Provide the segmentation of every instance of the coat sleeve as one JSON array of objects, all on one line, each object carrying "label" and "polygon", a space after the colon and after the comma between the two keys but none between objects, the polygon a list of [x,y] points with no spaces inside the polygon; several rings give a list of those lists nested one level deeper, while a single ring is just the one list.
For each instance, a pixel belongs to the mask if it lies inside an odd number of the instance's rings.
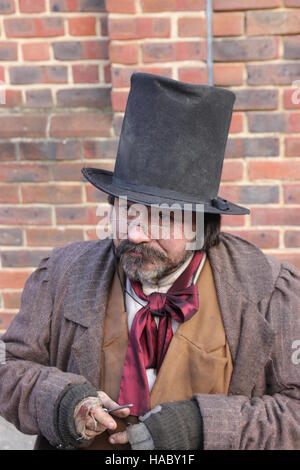
[{"label": "coat sleeve", "polygon": [[269,304],[266,318],[272,325],[276,333],[271,355],[268,361],[267,394],[258,397],[249,398],[241,395],[223,395],[195,394],[203,418],[204,449],[258,449],[291,450],[300,449],[300,272],[289,263],[282,263]]},{"label": "coat sleeve", "polygon": [[26,283],[22,294],[20,310],[1,339],[2,360],[0,362],[0,413],[5,419],[14,424],[17,429],[26,434],[45,436],[50,443],[55,446],[60,444],[60,440],[57,430],[55,416],[56,405],[69,386],[76,384],[88,384],[86,379],[80,375],[64,372],[55,367],[50,367],[49,350],[50,330],[53,307],[53,294],[51,285],[52,273],[52,267],[57,261],[54,254],[42,260],[38,267],[29,277]]}]

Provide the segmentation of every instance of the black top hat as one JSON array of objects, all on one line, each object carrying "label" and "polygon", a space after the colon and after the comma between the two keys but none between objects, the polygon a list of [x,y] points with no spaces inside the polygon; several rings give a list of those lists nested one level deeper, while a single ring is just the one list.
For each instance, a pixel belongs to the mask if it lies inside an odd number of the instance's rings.
[{"label": "black top hat", "polygon": [[224,156],[235,98],[235,94],[230,90],[206,85],[193,85],[157,75],[142,73],[134,73],[131,77],[131,86],[120,137],[114,172],[92,168],[83,168],[82,172],[86,179],[99,189],[109,194],[120,197],[126,196],[128,200],[147,205],[178,204],[183,208],[185,204],[191,204],[192,210],[198,210],[197,204],[203,204],[205,212],[236,215],[249,214],[250,210],[219,197],[218,195]]}]

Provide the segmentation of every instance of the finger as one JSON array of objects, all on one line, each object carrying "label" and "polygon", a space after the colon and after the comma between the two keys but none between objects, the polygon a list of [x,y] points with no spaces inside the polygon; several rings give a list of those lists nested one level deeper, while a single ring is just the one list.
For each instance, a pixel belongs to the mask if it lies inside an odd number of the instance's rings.
[{"label": "finger", "polygon": [[117,425],[115,421],[108,413],[104,411],[102,407],[95,407],[97,408],[93,408],[90,412],[99,424],[111,430],[116,429]]},{"label": "finger", "polygon": [[[98,395],[102,401],[105,408],[109,409],[108,410],[116,406],[119,406],[119,404],[110,398],[106,393],[102,391],[98,391]],[[124,408],[121,410],[119,410],[111,413],[114,415],[121,418],[127,417],[130,413],[130,408]]]},{"label": "finger", "polygon": [[112,412],[111,415],[114,415],[120,418],[123,418],[129,416],[130,412],[130,408],[123,408],[123,409]]},{"label": "finger", "polygon": [[88,416],[85,422],[85,425],[86,429],[97,432],[104,432],[106,429],[106,427],[100,424],[96,419],[94,420],[90,417]]},{"label": "finger", "polygon": [[105,408],[110,409],[116,406],[119,406],[119,404],[110,398],[106,393],[102,391],[98,391],[98,395],[102,401]]},{"label": "finger", "polygon": [[124,444],[128,443],[128,437],[126,429],[125,431],[112,434],[109,438],[109,442],[113,444]]},{"label": "finger", "polygon": [[99,431],[93,431],[89,429],[86,428],[85,430],[85,434],[88,438],[92,438],[97,436],[102,433]]}]

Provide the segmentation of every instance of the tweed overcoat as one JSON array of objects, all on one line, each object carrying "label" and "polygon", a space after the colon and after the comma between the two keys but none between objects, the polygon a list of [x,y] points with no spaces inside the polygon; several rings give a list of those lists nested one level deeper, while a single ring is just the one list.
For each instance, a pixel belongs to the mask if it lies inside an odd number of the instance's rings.
[{"label": "tweed overcoat", "polygon": [[[293,265],[265,255],[258,247],[239,237],[222,231],[219,244],[208,251],[221,313],[234,367],[227,395],[195,394],[203,417],[204,449],[300,449],[300,273]],[[115,269],[111,239],[97,241],[82,242],[54,249],[51,255],[43,260],[27,281],[22,295],[20,311],[16,316],[1,340],[5,342],[6,363],[0,365],[0,414],[24,433],[42,436],[54,447],[59,444],[54,415],[55,405],[66,385],[89,382],[98,389],[100,373],[100,360],[105,310]]]}]

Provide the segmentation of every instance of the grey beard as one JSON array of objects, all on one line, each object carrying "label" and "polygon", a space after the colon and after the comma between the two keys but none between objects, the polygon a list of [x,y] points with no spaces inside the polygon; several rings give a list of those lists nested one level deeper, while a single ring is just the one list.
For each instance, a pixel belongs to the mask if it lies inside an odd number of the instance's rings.
[{"label": "grey beard", "polygon": [[[116,254],[118,258],[120,258],[121,263],[126,276],[133,280],[141,282],[155,282],[174,271],[183,264],[190,255],[190,250],[185,251],[181,259],[176,261],[177,262],[172,261],[162,253],[144,244],[137,245],[124,239],[116,249]],[[141,253],[142,257],[136,257],[125,254],[129,252]],[[154,266],[149,270],[145,270],[144,267],[147,262],[151,262]]]}]

